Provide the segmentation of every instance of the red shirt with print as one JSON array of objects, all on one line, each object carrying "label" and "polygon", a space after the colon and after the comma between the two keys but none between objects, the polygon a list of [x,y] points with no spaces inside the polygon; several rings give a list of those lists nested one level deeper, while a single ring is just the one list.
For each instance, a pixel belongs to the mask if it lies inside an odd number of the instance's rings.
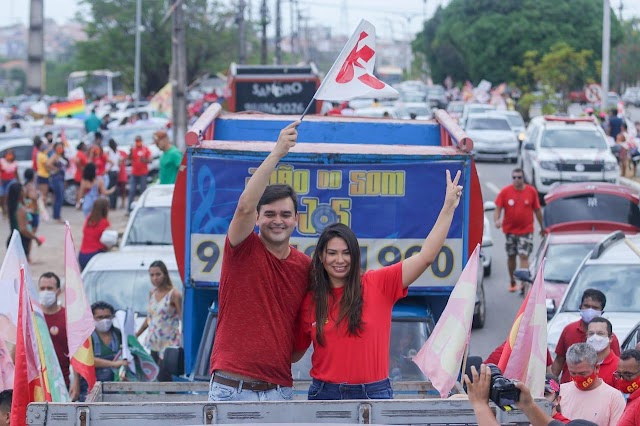
[{"label": "red shirt with print", "polygon": [[509,185],[501,190],[496,199],[495,204],[504,210],[502,229],[505,234],[511,234],[522,235],[534,232],[534,219],[533,217],[534,211],[540,209],[539,197],[536,189],[529,185],[525,185],[522,190],[517,190],[514,185]]},{"label": "red shirt with print", "polygon": [[143,159],[150,160],[151,158],[151,151],[144,145],[140,147],[134,146],[131,150],[130,157],[131,155],[132,176],[146,176],[148,173],[148,163],[144,162]]},{"label": "red shirt with print", "polygon": [[67,355],[69,351],[68,347],[66,325],[66,315],[65,308],[61,308],[59,311],[53,314],[44,314],[45,320],[47,324],[56,355],[59,362],[66,385],[69,386],[70,364],[70,360]]},{"label": "red shirt with print", "polygon": [[383,380],[389,376],[390,337],[392,308],[396,301],[406,296],[408,289],[402,286],[402,262],[390,266],[366,272],[362,278],[362,315],[363,330],[358,337],[348,333],[346,320],[336,323],[339,314],[340,302],[344,288],[334,288],[329,298],[330,308],[328,318],[323,330],[324,346],[317,344],[315,306],[311,293],[307,294],[300,313],[296,330],[295,351],[305,350],[313,340],[312,368],[310,374],[315,379],[332,383],[364,384]]}]

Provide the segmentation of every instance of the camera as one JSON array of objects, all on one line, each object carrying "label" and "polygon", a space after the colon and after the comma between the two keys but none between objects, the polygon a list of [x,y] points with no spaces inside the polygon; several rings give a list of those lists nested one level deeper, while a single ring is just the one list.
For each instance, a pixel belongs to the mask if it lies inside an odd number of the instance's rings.
[{"label": "camera", "polygon": [[490,369],[491,375],[490,391],[489,396],[490,400],[503,411],[509,411],[514,408],[514,404],[520,400],[520,390],[515,385],[515,381],[507,379],[503,376],[499,368],[494,364],[489,364],[486,366]]}]

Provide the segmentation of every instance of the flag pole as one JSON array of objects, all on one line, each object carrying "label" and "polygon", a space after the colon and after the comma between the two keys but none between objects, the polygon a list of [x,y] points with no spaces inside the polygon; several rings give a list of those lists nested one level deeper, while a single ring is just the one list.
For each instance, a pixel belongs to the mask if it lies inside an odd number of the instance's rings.
[{"label": "flag pole", "polygon": [[310,109],[312,105],[315,100],[313,97],[305,109],[301,116],[299,120],[302,121],[305,116]]},{"label": "flag pole", "polygon": [[467,361],[468,355],[469,344],[468,343],[465,345],[465,349],[464,351],[462,365],[461,373],[462,383],[464,380],[464,373],[465,375]]}]

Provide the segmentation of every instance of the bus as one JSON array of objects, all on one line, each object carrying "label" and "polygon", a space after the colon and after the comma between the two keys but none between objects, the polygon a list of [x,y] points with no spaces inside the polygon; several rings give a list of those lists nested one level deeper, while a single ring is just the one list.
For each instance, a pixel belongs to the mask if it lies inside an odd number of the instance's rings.
[{"label": "bus", "polygon": [[68,94],[81,87],[84,90],[85,98],[90,101],[105,98],[111,100],[125,95],[123,87],[121,73],[108,70],[94,70],[92,71],[75,71],[70,74],[68,78]]}]

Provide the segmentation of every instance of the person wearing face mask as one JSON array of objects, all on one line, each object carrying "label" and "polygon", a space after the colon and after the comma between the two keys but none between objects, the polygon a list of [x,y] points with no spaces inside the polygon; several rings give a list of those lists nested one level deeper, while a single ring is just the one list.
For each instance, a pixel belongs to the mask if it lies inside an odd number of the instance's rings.
[{"label": "person wearing face mask", "polygon": [[560,390],[560,385],[558,381],[557,377],[552,374],[547,374],[546,376],[544,390],[544,397],[552,404],[552,408],[551,415],[553,419],[567,425],[571,420],[567,418],[561,413],[560,401],[561,403]]},{"label": "person wearing face mask", "polygon": [[611,350],[612,330],[612,324],[606,319],[602,317],[596,317],[588,324],[587,333],[587,343],[591,345],[596,351],[598,356],[599,372],[599,377],[610,386],[614,386],[614,374],[618,365],[619,357]]},{"label": "person wearing face mask", "polygon": [[615,381],[615,387],[626,395],[627,401],[623,415],[617,426],[640,426],[640,351],[635,349],[630,349],[624,351],[621,355],[616,372],[614,373]]},{"label": "person wearing face mask", "polygon": [[50,174],[49,182],[54,194],[53,217],[58,223],[64,223],[61,217],[61,210],[63,202],[64,189],[65,171],[69,164],[64,152],[64,146],[62,142],[57,142],[54,146],[54,152],[47,162],[46,166]]},{"label": "person wearing face mask", "polygon": [[128,201],[128,210],[131,211],[133,201],[139,187],[141,195],[145,191],[146,187],[148,172],[148,165],[152,160],[151,152],[143,143],[142,136],[138,135],[135,138],[135,143],[130,152],[129,157],[131,164],[131,174],[129,178]]},{"label": "person wearing face mask", "polygon": [[577,343],[568,348],[566,360],[572,382],[564,383],[560,386],[560,395],[562,399],[562,410],[564,415],[572,419],[584,419],[595,423],[601,426],[616,426],[622,416],[625,406],[624,398],[618,390],[608,385],[598,376],[599,368],[597,354],[594,348],[589,343]]},{"label": "person wearing face mask", "polygon": [[[115,314],[115,310],[113,306],[103,301],[98,301],[91,305],[92,312],[95,323],[95,329],[91,336],[91,340],[93,348],[96,374],[96,381],[106,382],[114,381],[117,371],[120,367],[128,365],[128,361],[114,359],[121,349],[122,337],[120,330],[113,326],[113,319]],[[80,401],[84,401],[87,391],[87,382],[81,377],[80,394]]]},{"label": "person wearing face mask", "polygon": [[38,299],[42,309],[61,370],[72,401],[78,398],[79,392],[79,382],[75,379],[71,384],[70,375],[70,359],[67,355],[69,351],[68,349],[66,323],[66,309],[58,304],[58,298],[62,292],[60,285],[60,279],[54,272],[46,272],[38,279]]},{"label": "person wearing face mask", "polygon": [[[555,350],[556,356],[550,371],[555,375],[561,378],[560,382],[565,383],[570,381],[570,377],[566,365],[565,359],[568,348],[574,344],[586,342],[587,338],[586,334],[588,325],[594,318],[602,316],[606,303],[606,296],[601,291],[594,289],[588,289],[584,291],[581,299],[580,312],[581,319],[564,327]],[[614,333],[612,335],[610,347],[614,354],[619,356],[620,352],[620,347],[619,342]]]}]

